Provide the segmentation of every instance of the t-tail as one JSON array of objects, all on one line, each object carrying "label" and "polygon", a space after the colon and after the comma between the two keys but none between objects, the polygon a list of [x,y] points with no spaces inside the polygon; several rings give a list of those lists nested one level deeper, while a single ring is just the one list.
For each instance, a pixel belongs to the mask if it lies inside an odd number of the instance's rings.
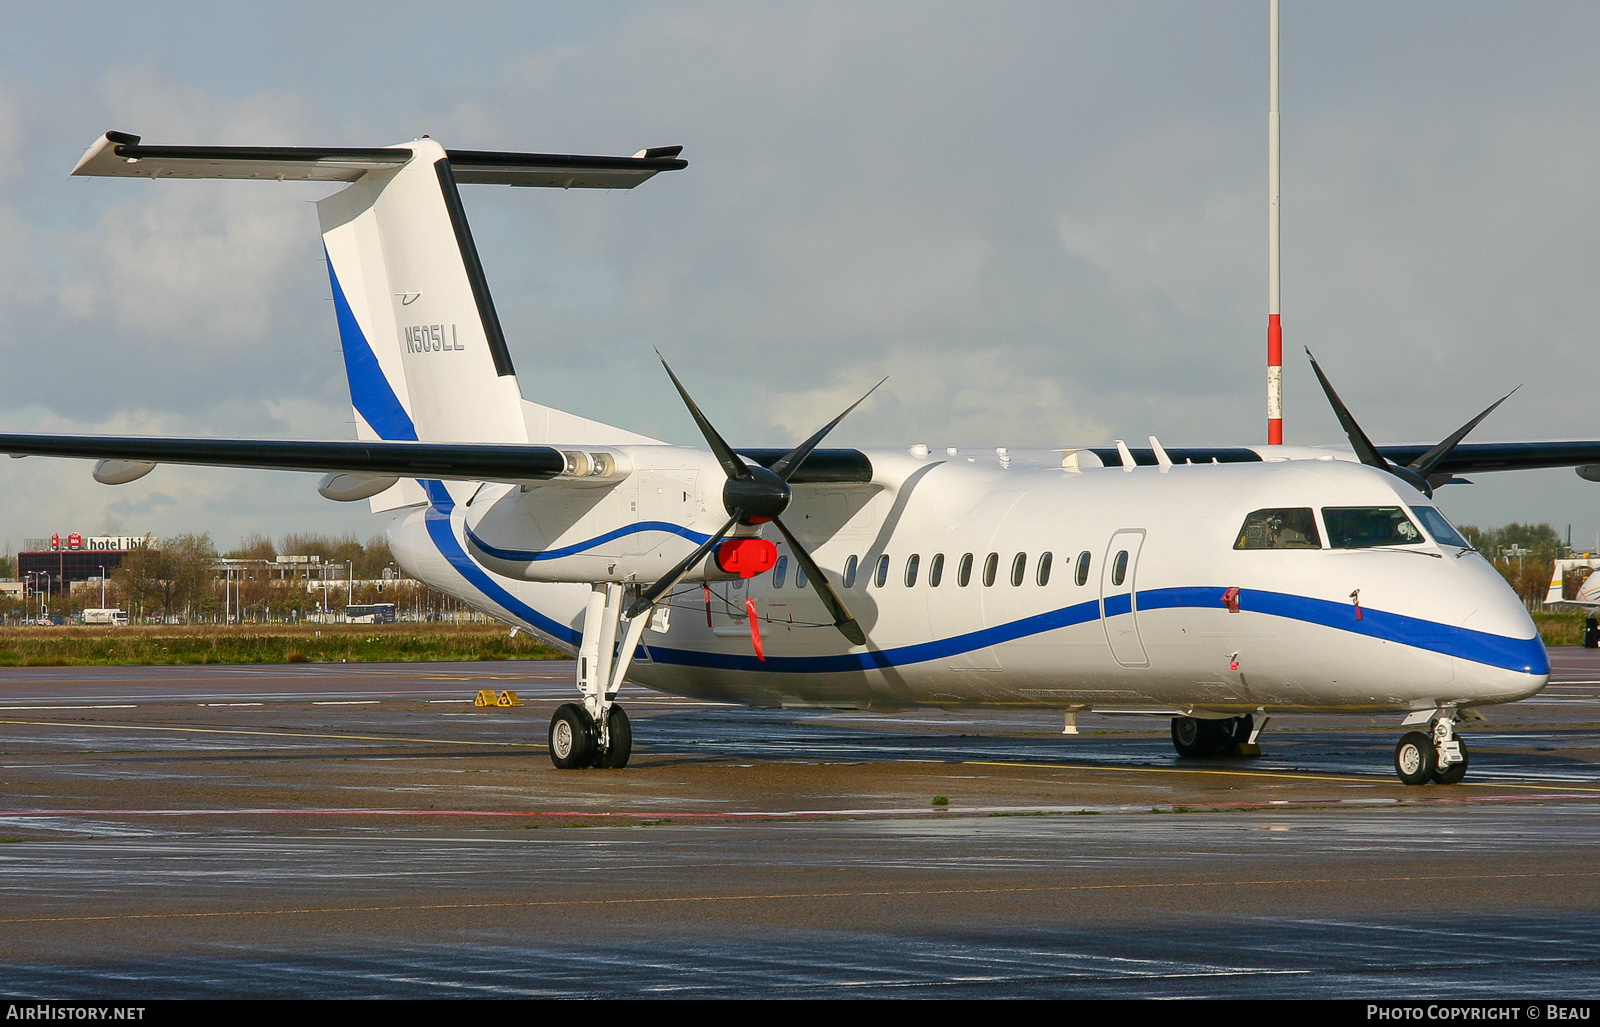
[{"label": "t-tail", "polygon": [[[656,440],[524,400],[460,197],[459,184],[485,184],[565,188],[632,188],[662,171],[684,169],[680,146],[650,149],[625,157],[447,150],[432,138],[386,147],[150,146],[137,136],[110,131],[84,154],[73,174],[118,177],[252,179],[349,183],[317,204],[333,299],[359,439],[368,440],[515,444],[626,444]],[[426,501],[415,482],[406,481],[371,499],[375,511]]]}]

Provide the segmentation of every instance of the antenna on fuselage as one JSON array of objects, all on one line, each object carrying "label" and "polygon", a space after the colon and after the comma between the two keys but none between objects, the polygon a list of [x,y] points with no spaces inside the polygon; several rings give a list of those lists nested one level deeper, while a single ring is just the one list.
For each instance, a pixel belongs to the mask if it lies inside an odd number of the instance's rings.
[{"label": "antenna on fuselage", "polygon": [[1269,0],[1269,101],[1268,124],[1269,146],[1269,279],[1267,351],[1267,441],[1269,445],[1282,445],[1282,339],[1280,315],[1280,148],[1279,77],[1279,0]]}]

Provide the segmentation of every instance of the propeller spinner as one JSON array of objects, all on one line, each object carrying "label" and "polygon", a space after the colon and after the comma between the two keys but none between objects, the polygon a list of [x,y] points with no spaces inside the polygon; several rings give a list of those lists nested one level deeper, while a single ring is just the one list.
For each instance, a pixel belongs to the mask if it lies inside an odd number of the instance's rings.
[{"label": "propeller spinner", "polygon": [[691,555],[642,592],[624,611],[629,619],[637,617],[672,588],[739,525],[750,526],[770,522],[777,527],[841,633],[854,645],[865,645],[865,634],[816,562],[783,523],[780,516],[793,499],[789,479],[827,434],[883,383],[883,379],[848,408],[769,468],[749,464],[739,457],[714,428],[658,351],[657,355],[727,477],[723,490],[723,504],[731,518]]},{"label": "propeller spinner", "polygon": [[1450,472],[1439,472],[1438,468],[1467,434],[1515,392],[1520,385],[1492,404],[1445,439],[1405,466],[1392,463],[1380,453],[1360,427],[1338,395],[1308,348],[1306,352],[1316,376],[1360,462],[1386,471],[1400,478],[1431,498],[1435,487],[1449,481]]}]

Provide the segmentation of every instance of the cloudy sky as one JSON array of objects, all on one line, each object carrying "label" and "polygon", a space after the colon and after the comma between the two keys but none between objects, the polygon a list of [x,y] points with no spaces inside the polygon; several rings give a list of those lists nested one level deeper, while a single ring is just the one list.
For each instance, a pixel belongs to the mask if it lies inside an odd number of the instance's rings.
[{"label": "cloudy sky", "polygon": [[[347,439],[351,419],[312,202],[331,190],[322,185],[69,179],[85,146],[110,127],[159,143],[388,145],[428,133],[449,147],[627,154],[647,145],[683,144],[691,167],[624,194],[466,187],[463,192],[527,396],[685,444],[697,436],[650,352],[659,346],[729,438],[750,446],[798,440],[886,373],[890,383],[836,433],[839,443],[1078,445],[1157,434],[1167,444],[1264,442],[1266,3],[593,3],[579,4],[6,4],[0,64],[0,429]],[[1284,280],[1288,442],[1322,443],[1341,437],[1298,351],[1310,344],[1373,438],[1434,442],[1515,384],[1525,387],[1478,431],[1482,439],[1600,437],[1595,368],[1600,365],[1600,8],[1590,3],[1283,2]],[[251,531],[379,532],[383,519],[316,496],[313,476],[163,468],[127,487],[94,485],[87,464],[34,458],[0,466],[0,542],[62,532],[208,531],[225,547]],[[1458,522],[1549,521],[1591,541],[1600,530],[1600,489],[1565,470],[1484,476],[1439,498]]]}]

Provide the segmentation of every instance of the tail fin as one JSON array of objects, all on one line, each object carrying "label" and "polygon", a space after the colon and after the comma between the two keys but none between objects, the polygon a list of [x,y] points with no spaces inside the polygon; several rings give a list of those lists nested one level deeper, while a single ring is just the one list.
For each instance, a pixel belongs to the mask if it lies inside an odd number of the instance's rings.
[{"label": "tail fin", "polygon": [[359,418],[380,438],[462,442],[526,443],[527,435],[515,373],[462,207],[448,156],[435,141],[424,139],[411,144],[412,158],[398,167],[369,170],[349,187],[317,203],[352,396]]},{"label": "tail fin", "polygon": [[547,442],[532,435],[571,431],[590,436],[562,441],[597,443],[652,440],[524,401],[457,190],[458,182],[568,188],[631,188],[660,172],[686,167],[678,146],[644,150],[628,158],[446,150],[430,138],[385,148],[237,147],[147,146],[136,136],[111,131],[90,148],[74,170],[75,175],[340,181],[351,184],[317,204],[359,437],[372,439],[502,443]]}]

